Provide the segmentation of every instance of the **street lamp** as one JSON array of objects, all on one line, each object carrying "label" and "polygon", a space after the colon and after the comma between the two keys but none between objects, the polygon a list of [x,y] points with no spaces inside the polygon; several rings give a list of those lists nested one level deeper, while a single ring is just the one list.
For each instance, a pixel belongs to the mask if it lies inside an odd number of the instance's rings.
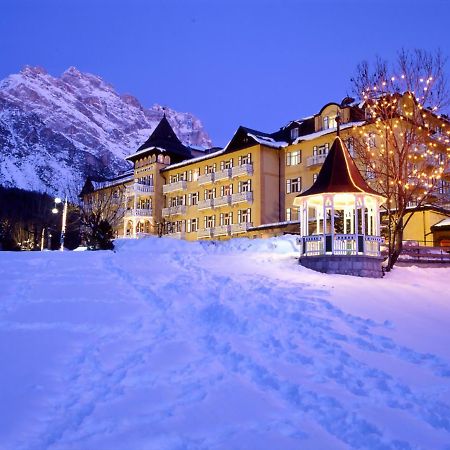
[{"label": "street lamp", "polygon": [[[64,242],[66,227],[67,212],[68,206],[67,198],[66,196],[64,203],[63,211],[62,216],[62,223],[61,232],[60,245],[61,243],[60,250],[63,251],[64,249]],[[58,205],[62,203],[62,199],[60,197],[56,197],[54,200],[55,205],[51,212],[56,215],[59,211],[57,207],[57,205]]]}]

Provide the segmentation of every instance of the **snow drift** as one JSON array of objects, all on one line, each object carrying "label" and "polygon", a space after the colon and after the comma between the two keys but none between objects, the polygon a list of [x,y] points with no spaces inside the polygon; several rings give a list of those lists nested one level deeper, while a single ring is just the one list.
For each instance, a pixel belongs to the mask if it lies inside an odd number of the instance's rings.
[{"label": "snow drift", "polygon": [[299,266],[294,236],[262,240],[238,239],[221,243],[187,243],[168,238],[117,241],[116,252],[82,252],[2,253],[0,260],[0,360],[0,449],[349,449],[447,449],[450,441],[450,297],[448,291],[449,269],[397,268],[383,280],[319,274]]}]

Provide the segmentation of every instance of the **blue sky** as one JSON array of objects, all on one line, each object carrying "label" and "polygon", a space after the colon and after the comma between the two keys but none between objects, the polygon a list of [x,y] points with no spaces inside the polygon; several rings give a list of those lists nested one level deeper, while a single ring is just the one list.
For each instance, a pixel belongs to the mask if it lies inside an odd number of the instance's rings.
[{"label": "blue sky", "polygon": [[376,54],[391,59],[401,47],[434,50],[439,47],[450,57],[448,26],[450,19],[450,8],[448,0],[407,1],[399,0],[287,1],[141,0],[2,0],[0,19],[0,77],[19,71],[25,64],[42,66],[56,76],[72,65],[82,70],[100,75],[120,92],[134,94],[146,107],[157,103],[193,113],[201,119],[216,145],[224,145],[240,124],[270,132],[275,130],[290,120],[315,113],[327,101],[338,101],[351,91],[350,79],[358,62],[364,59],[373,60]]}]

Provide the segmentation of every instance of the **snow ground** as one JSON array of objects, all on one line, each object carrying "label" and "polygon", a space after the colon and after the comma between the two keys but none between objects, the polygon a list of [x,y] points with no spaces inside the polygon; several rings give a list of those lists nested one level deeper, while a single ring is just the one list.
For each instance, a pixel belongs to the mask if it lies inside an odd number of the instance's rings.
[{"label": "snow ground", "polygon": [[223,243],[188,243],[168,239],[119,240],[116,252],[56,252],[0,253],[0,450],[39,449],[92,450],[271,449],[450,449],[450,268],[398,268],[382,280],[318,274],[297,265],[294,237],[261,240],[235,240]]}]

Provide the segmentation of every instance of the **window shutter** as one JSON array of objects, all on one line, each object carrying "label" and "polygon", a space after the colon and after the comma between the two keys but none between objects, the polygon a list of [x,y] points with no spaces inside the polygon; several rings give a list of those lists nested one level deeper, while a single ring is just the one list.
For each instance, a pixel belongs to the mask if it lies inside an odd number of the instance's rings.
[{"label": "window shutter", "polygon": [[220,225],[224,225],[224,214],[222,213],[220,213]]},{"label": "window shutter", "polygon": [[251,153],[248,153],[247,158],[247,164],[251,164]]},{"label": "window shutter", "polygon": [[224,186],[221,186],[221,195],[223,198],[224,194]]},{"label": "window shutter", "polygon": [[238,159],[238,165],[241,166],[242,164],[242,156],[239,156]]},{"label": "window shutter", "polygon": [[213,191],[213,197],[211,198],[216,198],[216,188],[214,188]]},{"label": "window shutter", "polygon": [[222,161],[221,160],[220,165],[221,170],[224,170],[225,164],[225,163],[226,162]]},{"label": "window shutter", "polygon": [[241,193],[242,191],[242,183],[240,180],[238,183],[238,192]]},{"label": "window shutter", "polygon": [[246,191],[250,192],[251,190],[251,179],[249,179],[248,182],[248,190]]},{"label": "window shutter", "polygon": [[286,193],[291,193],[291,180],[289,179],[287,180],[286,181]]},{"label": "window shutter", "polygon": [[290,166],[291,164],[291,154],[292,153],[288,152],[286,154],[286,166]]}]

